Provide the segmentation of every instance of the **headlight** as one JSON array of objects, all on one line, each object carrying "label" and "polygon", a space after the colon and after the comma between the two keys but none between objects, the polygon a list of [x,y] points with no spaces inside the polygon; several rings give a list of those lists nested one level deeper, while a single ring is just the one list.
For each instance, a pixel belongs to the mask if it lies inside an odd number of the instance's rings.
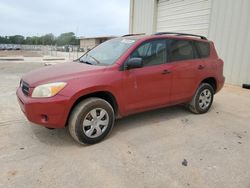
[{"label": "headlight", "polygon": [[37,98],[43,98],[50,97],[54,96],[62,90],[66,85],[66,83],[64,82],[58,82],[54,83],[50,83],[42,85],[40,85],[36,87],[35,88],[32,93],[32,97]]}]

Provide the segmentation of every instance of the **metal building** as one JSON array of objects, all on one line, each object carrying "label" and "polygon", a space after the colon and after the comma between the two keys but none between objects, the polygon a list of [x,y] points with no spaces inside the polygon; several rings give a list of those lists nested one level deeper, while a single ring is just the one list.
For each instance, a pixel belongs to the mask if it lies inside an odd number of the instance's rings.
[{"label": "metal building", "polygon": [[144,33],[151,34],[155,32],[169,31],[182,32],[196,34],[200,34],[206,36],[215,43],[218,53],[225,63],[224,70],[224,74],[226,77],[226,82],[228,83],[240,85],[244,83],[250,84],[250,0],[169,0],[130,0],[130,21],[129,25],[130,33]]}]

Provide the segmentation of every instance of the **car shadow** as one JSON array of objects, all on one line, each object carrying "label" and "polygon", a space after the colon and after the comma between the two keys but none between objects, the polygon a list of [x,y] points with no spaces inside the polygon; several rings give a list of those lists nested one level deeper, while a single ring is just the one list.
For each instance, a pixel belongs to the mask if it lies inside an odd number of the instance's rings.
[{"label": "car shadow", "polygon": [[150,126],[153,124],[162,123],[160,122],[167,121],[173,119],[177,119],[183,117],[183,118],[188,115],[190,115],[190,113],[183,105],[179,105],[177,106],[167,107],[159,109],[144,112],[133,115],[119,119],[116,120],[115,125],[110,136],[111,137],[115,136],[115,134],[119,132],[130,131],[135,128],[137,129],[141,127]]},{"label": "car shadow", "polygon": [[76,142],[72,139],[70,135],[67,126],[66,128],[54,129],[49,129],[36,125],[32,125],[31,128],[34,135],[39,141],[40,142],[46,145],[57,146],[62,146],[64,147],[76,145]]},{"label": "car shadow", "polygon": [[[173,119],[179,119],[181,120],[186,118],[186,116],[190,116],[192,114],[182,105],[175,106],[169,107],[148,111],[125,117],[121,119],[117,119],[114,126],[112,131],[107,139],[114,137],[117,133],[122,132],[129,132],[135,129],[142,128],[146,126],[152,126],[152,124],[156,124]],[[67,127],[62,129],[56,129],[50,130],[40,126],[34,125],[31,129],[39,141],[45,144],[56,146],[73,146],[77,145],[81,147],[83,146],[88,147],[88,145],[82,145],[78,144],[72,139],[70,135]],[[211,108],[212,111],[216,105],[215,103]]]}]

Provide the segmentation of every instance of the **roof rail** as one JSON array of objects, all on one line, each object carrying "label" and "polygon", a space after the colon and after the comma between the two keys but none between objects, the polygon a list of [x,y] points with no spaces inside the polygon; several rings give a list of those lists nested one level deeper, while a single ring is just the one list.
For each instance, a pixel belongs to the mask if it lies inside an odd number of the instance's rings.
[{"label": "roof rail", "polygon": [[127,34],[122,36],[122,37],[133,36],[141,35],[145,35],[145,33],[140,33],[136,34]]},{"label": "roof rail", "polygon": [[156,35],[170,35],[185,36],[191,36],[198,37],[204,40],[208,40],[207,39],[205,36],[192,34],[183,33],[173,32],[160,32],[153,34]]}]

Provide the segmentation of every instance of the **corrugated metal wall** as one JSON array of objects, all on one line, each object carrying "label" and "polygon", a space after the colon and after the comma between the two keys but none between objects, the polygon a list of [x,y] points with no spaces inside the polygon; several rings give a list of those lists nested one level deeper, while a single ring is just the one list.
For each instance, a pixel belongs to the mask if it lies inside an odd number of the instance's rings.
[{"label": "corrugated metal wall", "polygon": [[143,33],[150,34],[154,32],[155,28],[155,18],[156,20],[155,10],[157,5],[157,1],[155,0],[131,0],[130,3],[130,27],[129,29],[130,33]]},{"label": "corrugated metal wall", "polygon": [[240,85],[244,83],[250,84],[250,0],[169,0],[130,0],[133,5],[133,13],[130,14],[130,33],[146,33],[150,34],[155,32],[166,31],[186,32],[208,36],[215,44],[220,57],[225,61],[224,74],[226,77],[226,82],[228,83]]},{"label": "corrugated metal wall", "polygon": [[242,83],[246,83],[250,84],[250,0],[213,0],[212,5],[211,17],[210,24],[209,34],[209,38],[215,42],[217,50],[220,56],[225,62],[224,70],[224,74],[226,77],[226,82],[229,83],[241,85]]},{"label": "corrugated metal wall", "polygon": [[157,31],[160,32],[165,31],[184,32],[188,33],[199,34],[207,36],[208,34],[209,23],[211,7],[211,0],[158,0],[157,23]]}]

